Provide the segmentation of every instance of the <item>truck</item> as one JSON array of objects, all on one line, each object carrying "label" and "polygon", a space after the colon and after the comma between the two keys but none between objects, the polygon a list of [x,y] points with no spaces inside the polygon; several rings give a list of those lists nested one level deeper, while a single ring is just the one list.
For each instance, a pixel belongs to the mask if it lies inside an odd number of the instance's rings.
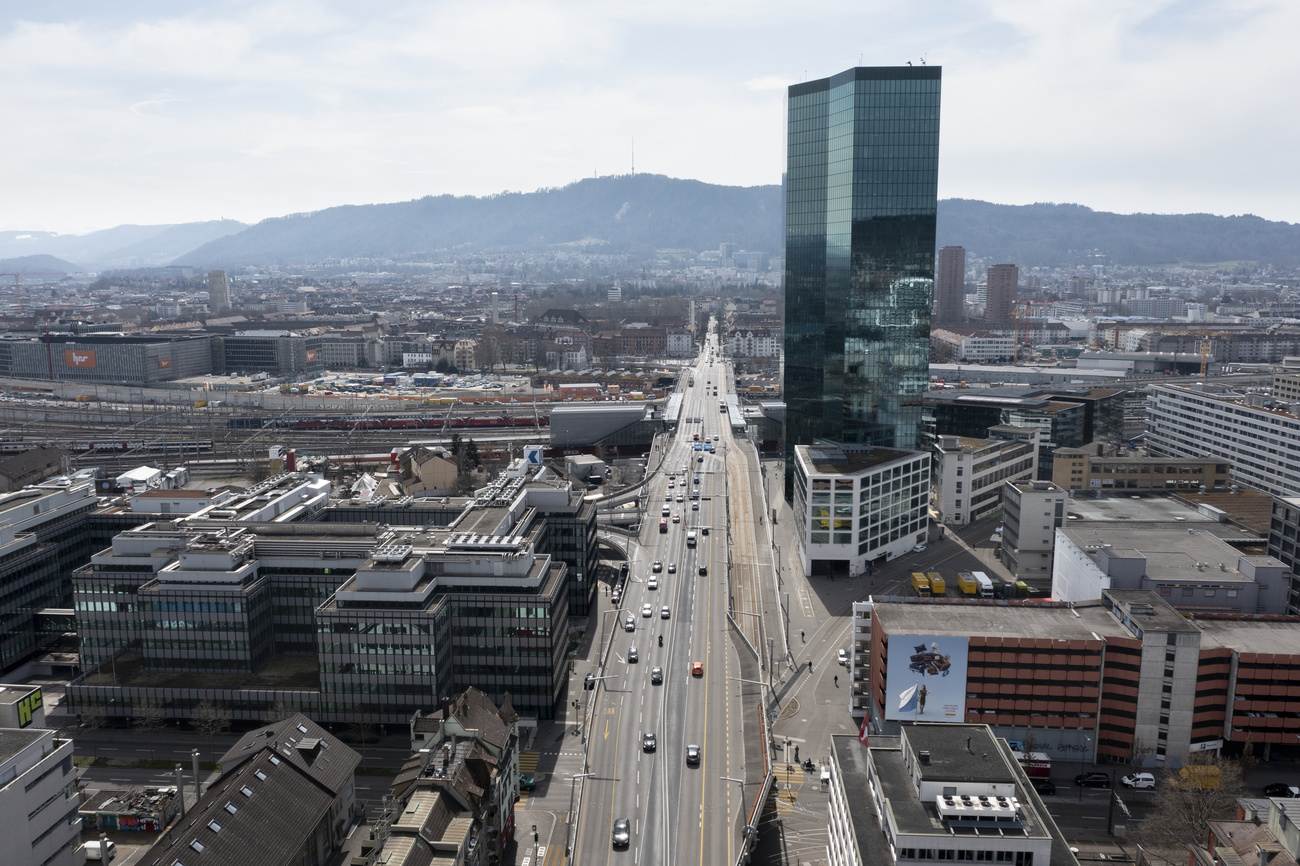
[{"label": "truck", "polygon": [[114,842],[110,840],[92,840],[84,843],[83,848],[86,861],[97,861],[110,862],[116,857],[116,847]]},{"label": "truck", "polygon": [[1220,788],[1222,781],[1222,770],[1217,766],[1202,764],[1190,764],[1180,769],[1179,774],[1182,787],[1197,788],[1204,790],[1212,790]]},{"label": "truck", "polygon": [[686,539],[686,545],[688,548],[692,548],[696,546],[696,531],[692,529],[687,532]]},{"label": "truck", "polygon": [[930,583],[932,596],[944,595],[946,591],[946,582],[939,572],[935,571],[926,572]]},{"label": "truck", "polygon": [[912,585],[918,596],[927,598],[931,596],[931,588],[929,580],[925,573],[919,572],[912,572],[911,577]]},{"label": "truck", "polygon": [[977,596],[979,591],[979,586],[978,582],[970,572],[960,572],[958,575],[958,585],[964,596]]},{"label": "truck", "polygon": [[978,596],[984,598],[993,598],[993,583],[986,573],[982,572],[973,572],[972,575],[978,585]]},{"label": "truck", "polygon": [[1051,759],[1046,753],[1039,751],[1026,751],[1023,743],[1019,741],[1007,741],[1014,756],[1025,772],[1032,779],[1049,779],[1051,774]]}]

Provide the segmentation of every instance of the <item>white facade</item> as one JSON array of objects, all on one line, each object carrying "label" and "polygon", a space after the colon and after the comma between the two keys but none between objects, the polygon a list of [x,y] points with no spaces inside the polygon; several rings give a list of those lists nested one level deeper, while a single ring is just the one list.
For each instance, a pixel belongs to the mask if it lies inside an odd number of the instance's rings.
[{"label": "white facade", "polygon": [[870,597],[865,601],[852,603],[852,641],[851,652],[848,664],[851,700],[851,712],[854,718],[859,721],[867,714],[870,700],[869,686],[870,670],[870,652],[872,636],[872,613],[874,609],[874,602]]},{"label": "white facade", "polygon": [[3,842],[3,853],[0,858],[8,866],[79,866],[85,861],[79,838],[81,823],[78,813],[80,799],[77,791],[72,740],[56,738],[53,730],[25,729],[0,729],[0,838]]},{"label": "white facade", "polygon": [[1233,481],[1280,496],[1300,495],[1300,417],[1278,408],[1249,405],[1247,395],[1231,394],[1219,386],[1201,386],[1153,385],[1148,388],[1147,419],[1148,426],[1147,443],[1150,455],[1194,458],[1217,457],[1230,461]]},{"label": "white facade", "polygon": [[932,340],[946,344],[951,356],[961,361],[974,362],[1000,361],[1013,359],[1015,350],[1015,341],[1013,337],[984,333],[972,335],[962,334],[944,329],[937,329],[932,332]]},{"label": "white facade", "polygon": [[404,352],[402,356],[402,365],[405,367],[423,367],[434,363],[434,354],[427,352]]},{"label": "white facade", "polygon": [[910,551],[914,545],[925,541],[928,534],[928,502],[930,483],[930,454],[889,448],[833,448],[796,445],[794,516],[805,524],[795,537],[805,574],[846,568],[850,577],[866,573],[869,563],[880,558],[890,559]]},{"label": "white facade", "polygon": [[[1057,530],[1065,523],[1069,493],[1052,482],[1033,480],[1032,476],[1024,481],[1005,481],[1003,495],[1004,511],[1001,547],[1003,564],[1019,579],[1030,577],[1045,577],[1051,575],[1052,555]],[[1100,598],[1099,594],[1089,598]]]},{"label": "white facade", "polygon": [[782,332],[766,329],[742,329],[731,332],[727,337],[726,347],[728,355],[738,358],[760,358],[779,357],[782,349]]},{"label": "white facade", "polygon": [[999,507],[1002,500],[1002,484],[1009,480],[1033,479],[1036,475],[1039,449],[1039,431],[1023,428],[1024,436],[1014,441],[943,436],[936,447],[932,504],[939,520],[948,525],[965,526]]},{"label": "white facade", "polygon": [[691,332],[686,330],[667,329],[666,334],[666,353],[671,357],[688,357],[694,354],[694,346]]}]

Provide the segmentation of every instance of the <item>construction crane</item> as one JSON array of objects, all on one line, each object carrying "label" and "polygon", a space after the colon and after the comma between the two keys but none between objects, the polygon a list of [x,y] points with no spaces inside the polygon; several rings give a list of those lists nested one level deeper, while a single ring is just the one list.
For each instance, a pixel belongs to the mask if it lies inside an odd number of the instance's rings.
[{"label": "construction crane", "polygon": [[[1013,320],[1013,364],[1018,363],[1021,341],[1021,328],[1022,320],[1033,316],[1034,307],[1050,308],[1052,301],[1040,300],[1019,300],[1014,304],[1010,315]],[[1024,336],[1027,338],[1027,328]]]},{"label": "construction crane", "polygon": [[1199,332],[1202,338],[1200,345],[1200,376],[1205,378],[1208,374],[1208,367],[1210,356],[1210,351],[1212,346],[1211,339],[1217,337],[1230,337],[1234,335],[1230,332],[1225,332],[1209,331],[1205,331]]},{"label": "construction crane", "polygon": [[20,278],[23,276],[46,275],[59,276],[67,276],[67,272],[57,271],[26,271],[21,273],[0,273],[0,277],[7,276],[12,276],[14,279],[14,285],[16,300],[17,311],[18,315],[22,315],[23,309]]}]

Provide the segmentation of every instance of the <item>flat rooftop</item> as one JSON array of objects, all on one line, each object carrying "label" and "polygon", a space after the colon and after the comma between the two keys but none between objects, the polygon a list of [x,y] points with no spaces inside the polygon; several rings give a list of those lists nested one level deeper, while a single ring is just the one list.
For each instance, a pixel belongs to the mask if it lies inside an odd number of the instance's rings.
[{"label": "flat rooftop", "polygon": [[827,475],[851,475],[901,459],[922,456],[923,452],[917,452],[899,449],[879,447],[868,450],[846,452],[832,446],[810,446],[798,445],[795,449],[814,474]]},{"label": "flat rooftop", "polygon": [[873,611],[891,635],[967,636],[976,634],[987,637],[1026,638],[1053,640],[1096,640],[1111,637],[1132,637],[1101,605],[1081,605],[1054,607],[1019,605],[1012,603],[963,602],[951,603],[887,603],[878,600]]},{"label": "flat rooftop", "polygon": [[1122,609],[1127,606],[1130,616],[1146,630],[1170,633],[1193,633],[1198,631],[1197,627],[1181,614],[1168,602],[1151,590],[1105,590],[1104,595]]},{"label": "flat rooftop", "polygon": [[[1235,581],[1247,583],[1252,581],[1237,570],[1238,552],[1213,533],[1203,531],[1199,526],[1189,527],[1185,526],[1096,523],[1063,527],[1062,533],[1084,551],[1109,544],[1112,555],[1137,554],[1146,557],[1145,574],[1154,580],[1211,580],[1218,583]],[[1095,562],[1099,556],[1099,552],[1087,552]],[[1281,565],[1278,561],[1265,557],[1268,564]],[[1204,570],[1198,568],[1198,563],[1210,563]]]},{"label": "flat rooftop", "polygon": [[1222,618],[1209,618],[1198,615],[1194,620],[1202,635],[1202,647],[1215,644],[1241,653],[1278,654],[1300,655],[1300,623],[1291,617],[1269,620]]},{"label": "flat rooftop", "polygon": [[6,761],[42,738],[46,731],[42,729],[7,729],[0,729],[0,762]]},{"label": "flat rooftop", "polygon": [[[855,834],[858,851],[863,859],[864,866],[892,866],[876,816],[871,787],[868,781],[870,754],[853,735],[831,735],[832,745],[840,770],[839,782],[843,787]],[[872,747],[891,748],[896,751],[900,748],[900,740],[896,737],[872,736],[871,741]]]},{"label": "flat rooftop", "polygon": [[954,728],[950,723],[930,724],[904,724],[903,736],[914,753],[930,752],[930,763],[919,765],[923,781],[955,780],[1016,783],[1016,774],[1004,763],[997,740],[988,728],[982,725],[964,725]]}]

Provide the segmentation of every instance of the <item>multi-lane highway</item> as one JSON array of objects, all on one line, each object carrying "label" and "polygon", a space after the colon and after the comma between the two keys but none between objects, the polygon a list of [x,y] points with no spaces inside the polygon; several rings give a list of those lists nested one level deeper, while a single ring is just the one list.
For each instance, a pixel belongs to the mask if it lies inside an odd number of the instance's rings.
[{"label": "multi-lane highway", "polygon": [[[633,545],[628,581],[617,601],[599,616],[608,650],[596,689],[582,693],[590,701],[587,761],[571,863],[710,864],[735,862],[743,821],[737,820],[745,806],[740,779],[745,776],[740,671],[727,620],[727,518],[725,457],[731,436],[728,415],[718,409],[730,380],[711,337],[697,363],[683,374],[684,404],[681,423],[653,482],[647,486],[646,519],[638,545]],[[628,820],[627,844],[615,844],[614,831],[619,819]],[[695,435],[715,447],[713,451],[694,451]],[[698,755],[687,755],[689,746],[698,746]],[[654,735],[653,747],[645,741],[647,732]],[[666,532],[659,522],[666,509]]]}]

